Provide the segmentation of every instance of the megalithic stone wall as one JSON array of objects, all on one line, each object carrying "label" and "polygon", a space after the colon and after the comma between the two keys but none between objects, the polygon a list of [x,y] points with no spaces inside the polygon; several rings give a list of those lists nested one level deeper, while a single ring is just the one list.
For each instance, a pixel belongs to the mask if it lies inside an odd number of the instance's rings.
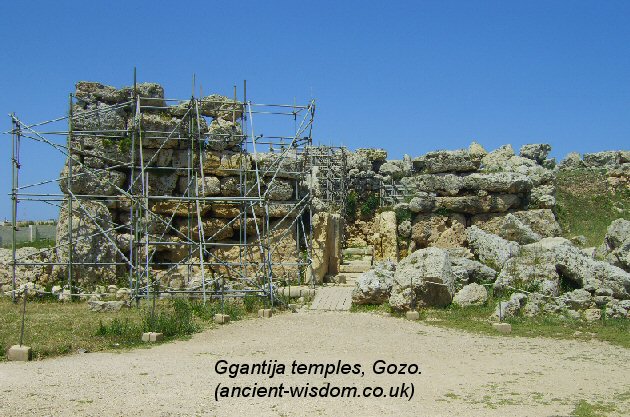
[{"label": "megalithic stone wall", "polygon": [[[132,152],[131,132],[136,114],[130,87],[119,89],[92,82],[78,82],[75,94],[77,100],[72,109],[73,117],[72,154],[76,161],[72,165],[70,189],[66,180],[59,181],[61,192],[75,195],[72,220],[74,260],[84,263],[125,263],[130,256],[132,199],[124,197],[129,194],[142,197],[143,185],[138,173],[141,160],[148,173],[146,194],[165,198],[150,200],[148,220],[140,219],[136,227],[148,230],[150,240],[162,243],[148,246],[156,274],[167,269],[174,263],[183,263],[160,281],[165,286],[197,285],[201,278],[199,265],[192,266],[192,279],[183,281],[180,275],[188,275],[188,263],[201,263],[198,255],[190,252],[186,237],[199,241],[199,229],[196,205],[169,198],[192,196],[196,187],[201,197],[232,197],[245,195],[243,175],[249,176],[248,196],[259,192],[252,187],[254,180],[251,171],[256,164],[262,178],[262,190],[269,203],[267,211],[261,206],[248,214],[247,223],[242,229],[239,205],[226,203],[202,203],[200,209],[204,238],[222,245],[208,249],[205,261],[208,265],[207,277],[235,275],[236,268],[229,268],[226,264],[243,262],[240,232],[244,230],[251,242],[268,215],[273,261],[283,263],[295,262],[298,255],[295,228],[292,224],[297,214],[291,202],[302,195],[298,180],[303,161],[289,151],[281,161],[276,153],[259,153],[255,156],[243,152],[241,125],[242,105],[220,95],[212,95],[198,100],[200,118],[190,118],[191,109],[188,102],[180,102],[174,105],[164,100],[164,89],[158,84],[144,83],[137,86],[142,108],[140,127],[143,153],[137,141]],[[129,266],[74,267],[73,279],[80,284],[109,283],[127,279]],[[57,232],[57,244],[68,242],[68,205],[66,201],[62,206]],[[297,266],[278,265],[273,270],[275,277],[297,277]],[[55,255],[62,264],[68,259],[67,245],[62,245]],[[65,264],[55,267],[55,276],[61,280],[68,273]],[[257,248],[247,255],[250,262],[263,263]],[[203,176],[194,181],[189,175],[190,169],[203,170]],[[61,173],[63,179],[69,174],[69,168],[67,161]],[[191,131],[204,143],[191,143]],[[198,151],[191,161],[189,150],[192,145]],[[146,258],[146,250],[142,247],[138,256]],[[259,267],[250,266],[252,277]]]}]

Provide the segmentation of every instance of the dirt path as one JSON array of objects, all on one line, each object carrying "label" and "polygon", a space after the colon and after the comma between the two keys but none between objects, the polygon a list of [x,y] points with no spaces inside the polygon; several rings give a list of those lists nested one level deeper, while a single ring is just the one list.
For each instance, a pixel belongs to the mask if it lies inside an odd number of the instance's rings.
[{"label": "dirt path", "polygon": [[[290,416],[317,415],[522,416],[569,415],[578,400],[613,402],[618,410],[617,415],[630,415],[630,350],[601,343],[483,336],[431,327],[420,323],[369,314],[306,312],[278,315],[270,319],[247,320],[196,335],[190,340],[122,353],[100,353],[77,355],[29,363],[0,363],[0,416],[21,415],[152,415],[156,416],[223,415]],[[214,400],[215,385],[295,385],[319,386],[326,381],[339,386],[383,386],[388,393],[391,386],[414,383],[414,399],[384,398],[250,398]],[[287,365],[293,361],[333,363],[339,361],[361,364],[366,376],[341,375],[326,378],[305,375],[267,376],[243,376],[233,379],[215,373],[214,364],[220,359],[243,363],[274,359]],[[373,375],[372,363],[380,359],[390,362],[419,363],[422,375]]]}]

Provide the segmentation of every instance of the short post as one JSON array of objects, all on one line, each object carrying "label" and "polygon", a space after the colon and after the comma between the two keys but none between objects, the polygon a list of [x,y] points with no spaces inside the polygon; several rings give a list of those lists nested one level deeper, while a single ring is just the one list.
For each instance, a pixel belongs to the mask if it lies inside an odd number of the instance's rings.
[{"label": "short post", "polygon": [[25,318],[26,302],[27,297],[28,293],[28,287],[25,287],[23,294],[23,303],[22,318],[20,336],[19,345],[14,345],[9,348],[7,352],[7,359],[10,361],[30,361],[32,358],[32,351],[31,347],[23,345],[24,329]]}]

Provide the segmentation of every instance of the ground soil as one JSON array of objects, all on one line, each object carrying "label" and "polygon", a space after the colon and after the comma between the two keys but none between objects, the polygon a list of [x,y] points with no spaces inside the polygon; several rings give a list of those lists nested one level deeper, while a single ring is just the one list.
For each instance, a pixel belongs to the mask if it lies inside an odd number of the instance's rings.
[{"label": "ground soil", "polygon": [[[630,415],[630,350],[598,342],[592,342],[477,335],[369,313],[301,312],[276,315],[270,319],[245,320],[195,335],[191,340],[163,344],[152,348],[115,353],[86,353],[28,363],[0,363],[0,416],[87,415],[91,416],[140,415],[168,416],[209,415],[293,416],[316,415],[517,416],[568,416],[579,400],[613,404],[617,411],[610,415]],[[214,399],[215,386],[257,385],[320,385],[326,381],[338,386],[380,386],[386,389],[403,383],[414,384],[414,396],[411,400],[396,398],[296,398]],[[263,375],[232,378],[215,374],[215,362],[221,358],[231,362],[250,363],[273,359],[289,365],[293,360],[308,363],[360,363],[366,376],[343,375],[328,377],[301,375],[278,376],[271,379]],[[422,375],[374,375],[371,364],[380,359],[389,362],[418,363],[422,369]]]}]

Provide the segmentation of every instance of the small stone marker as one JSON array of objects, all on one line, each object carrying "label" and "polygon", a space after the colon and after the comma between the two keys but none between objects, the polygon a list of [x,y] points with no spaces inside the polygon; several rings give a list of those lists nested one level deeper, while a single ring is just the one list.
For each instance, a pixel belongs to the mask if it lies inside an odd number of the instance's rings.
[{"label": "small stone marker", "polygon": [[142,334],[142,341],[145,342],[158,342],[163,340],[163,333],[151,332],[146,332]]},{"label": "small stone marker", "polygon": [[13,345],[8,349],[7,354],[7,359],[10,361],[30,361],[32,358],[32,351],[31,347],[22,345]]},{"label": "small stone marker", "polygon": [[419,320],[420,316],[419,312],[417,311],[407,311],[406,314],[406,318],[409,320]]},{"label": "small stone marker", "polygon": [[297,311],[298,305],[293,303],[289,303],[287,306],[290,311],[295,312]]},{"label": "small stone marker", "polygon": [[229,315],[221,314],[215,314],[214,318],[214,322],[218,324],[225,324],[229,323],[230,319],[230,317]]},{"label": "small stone marker", "polygon": [[259,309],[258,312],[258,317],[261,318],[271,318],[272,316],[272,310],[270,309]]},{"label": "small stone marker", "polygon": [[158,342],[163,340],[163,333],[153,332],[151,332],[150,335],[150,342]]},{"label": "small stone marker", "polygon": [[501,322],[502,323],[493,323],[492,325],[494,329],[501,333],[507,334],[511,333],[511,326],[509,323],[505,323]]}]

